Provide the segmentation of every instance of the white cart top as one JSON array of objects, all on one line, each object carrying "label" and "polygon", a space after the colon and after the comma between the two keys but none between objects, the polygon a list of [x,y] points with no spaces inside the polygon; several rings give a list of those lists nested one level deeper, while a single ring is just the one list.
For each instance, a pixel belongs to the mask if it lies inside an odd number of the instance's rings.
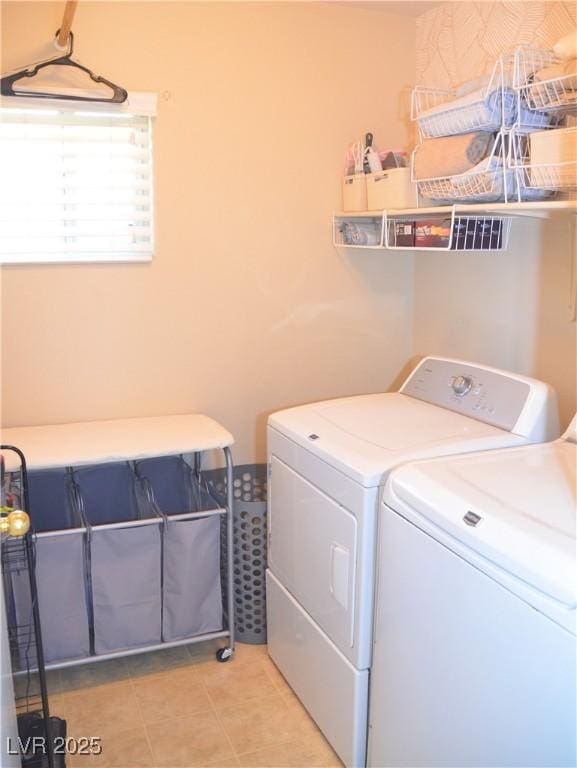
[{"label": "white cart top", "polygon": [[[66,466],[77,466],[188,453],[228,447],[234,443],[234,438],[229,432],[214,420],[202,414],[180,415],[124,419],[2,429],[1,444],[15,446],[23,452],[29,469],[45,469]],[[6,469],[14,468],[19,464],[14,452],[5,452]]]}]

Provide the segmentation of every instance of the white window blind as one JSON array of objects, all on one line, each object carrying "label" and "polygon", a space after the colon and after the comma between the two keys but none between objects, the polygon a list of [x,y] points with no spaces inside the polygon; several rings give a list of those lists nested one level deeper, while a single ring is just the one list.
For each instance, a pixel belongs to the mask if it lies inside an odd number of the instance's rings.
[{"label": "white window blind", "polygon": [[121,261],[143,261],[152,258],[154,241],[153,208],[152,114],[130,114],[125,107],[116,111],[110,105],[26,99],[4,99],[0,111],[0,263]]}]

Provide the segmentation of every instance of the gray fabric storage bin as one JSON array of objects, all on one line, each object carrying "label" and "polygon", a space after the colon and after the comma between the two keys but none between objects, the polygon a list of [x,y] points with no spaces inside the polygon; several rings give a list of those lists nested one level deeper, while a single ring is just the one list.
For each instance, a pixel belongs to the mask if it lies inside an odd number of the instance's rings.
[{"label": "gray fabric storage bin", "polygon": [[[238,641],[253,644],[264,644],[267,640],[266,617],[266,597],[265,574],[267,563],[267,464],[235,465],[233,472],[233,542],[235,622],[236,637]],[[212,470],[203,474],[213,489],[215,496],[225,503],[226,495],[226,470]],[[223,552],[223,572],[226,566],[226,537],[224,528],[222,532]]]},{"label": "gray fabric storage bin", "polygon": [[102,530],[91,529],[91,578],[94,621],[94,651],[98,654],[161,643],[161,549],[160,524]]},{"label": "gray fabric storage bin", "polygon": [[89,527],[90,555],[90,578],[93,618],[94,652],[100,654],[161,643],[161,518],[143,504],[138,502],[134,474],[128,462],[123,462],[76,469],[74,473],[77,501]]},{"label": "gray fabric storage bin", "polygon": [[[86,531],[81,519],[75,512],[70,500],[69,474],[66,468],[52,470],[30,471],[28,475],[29,511],[35,536],[35,565],[43,649],[46,663],[90,656],[89,610],[86,585],[87,568],[86,561]],[[20,602],[17,609],[20,614],[18,623],[31,615],[30,595],[28,585],[22,585],[17,590]]]},{"label": "gray fabric storage bin", "polygon": [[201,634],[220,631],[223,627],[223,611],[220,566],[220,516],[202,517],[201,512],[219,508],[214,500],[201,489],[193,472],[181,456],[171,456],[144,460],[136,463],[136,471],[146,484],[150,500],[164,517],[163,536],[163,605],[162,628],[163,640],[167,642]]},{"label": "gray fabric storage bin", "polygon": [[86,587],[85,532],[75,532],[66,535],[52,536],[45,534],[36,540],[36,576],[43,649],[46,663],[75,658],[90,656],[89,614]]},{"label": "gray fabric storage bin", "polygon": [[169,517],[164,529],[163,635],[163,640],[169,641],[222,630],[223,624],[222,594],[220,572],[220,528],[218,516],[193,520],[173,521]]}]

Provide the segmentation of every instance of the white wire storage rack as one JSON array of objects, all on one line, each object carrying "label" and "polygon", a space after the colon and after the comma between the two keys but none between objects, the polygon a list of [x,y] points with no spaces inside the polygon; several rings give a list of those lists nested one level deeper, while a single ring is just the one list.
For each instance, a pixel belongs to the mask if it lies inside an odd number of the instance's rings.
[{"label": "white wire storage rack", "polygon": [[[533,134],[514,129],[511,134],[511,145],[509,159],[509,165],[515,171],[517,179],[519,200],[528,200],[553,196],[553,194],[571,195],[577,191],[577,161],[574,149],[572,159],[560,159],[556,161],[538,162],[540,156],[532,149],[538,137]],[[577,127],[568,127],[549,134],[544,137],[554,139],[561,133],[563,141],[567,147],[577,147]],[[566,157],[560,144],[561,148],[556,155],[561,158]]]},{"label": "white wire storage rack", "polygon": [[478,87],[468,92],[462,92],[460,88],[442,89],[419,85],[413,89],[411,103],[411,119],[418,123],[421,140],[478,131],[499,131],[503,125],[512,125],[516,115],[516,97],[512,90],[505,87],[504,61],[498,58],[484,86],[481,84],[484,78],[480,78]]},{"label": "white wire storage rack", "polygon": [[513,85],[525,105],[531,110],[549,113],[577,114],[577,74],[562,74],[564,63],[551,52],[523,46],[517,49],[514,60],[514,68]]},{"label": "white wire storage rack", "polygon": [[[452,206],[449,212],[415,213],[384,211],[385,248],[393,250],[438,251],[507,251],[513,218],[511,216],[487,213],[469,213],[458,210],[456,206]],[[414,229],[415,245],[407,245],[406,237],[411,237],[410,228]],[[429,237],[431,244],[420,245],[418,241]]]},{"label": "white wire storage rack", "polygon": [[[515,51],[513,85],[518,95],[520,105],[518,118],[511,132],[508,165],[515,173],[519,200],[573,197],[577,187],[577,130],[574,125],[577,112],[577,72],[571,70],[572,64],[561,60],[551,51],[522,46]],[[527,116],[549,115],[549,124],[540,127],[537,120],[533,124]]]},{"label": "white wire storage rack", "polygon": [[[408,209],[386,210],[379,212],[353,213],[342,212],[333,214],[334,245],[343,248],[415,251],[505,251],[508,247],[513,217],[506,213],[478,210],[469,212],[462,206],[451,206]],[[337,234],[345,223],[355,223],[369,218],[381,233],[380,243],[370,246],[345,241]],[[427,244],[418,244],[423,237],[428,237]]]},{"label": "white wire storage rack", "polygon": [[509,137],[507,132],[502,130],[496,135],[490,155],[480,163],[464,173],[448,176],[423,179],[415,179],[415,158],[418,147],[413,151],[411,161],[411,179],[417,186],[419,197],[441,204],[448,204],[456,202],[486,203],[497,202],[507,202],[515,197],[517,190],[515,176],[512,170],[507,167],[507,158]]},{"label": "white wire storage rack", "polygon": [[333,245],[369,249],[383,248],[384,236],[384,219],[381,211],[373,212],[345,212],[333,215]]},{"label": "white wire storage rack", "polygon": [[[412,91],[411,118],[417,121],[422,145],[431,139],[481,131],[494,133],[496,138],[489,156],[477,165],[458,175],[415,178],[415,159],[419,146],[413,152],[411,163],[411,177],[418,190],[418,205],[462,203],[482,203],[543,200],[554,195],[560,186],[551,186],[552,168],[547,171],[547,184],[538,186],[535,172],[528,185],[519,167],[528,163],[526,155],[521,163],[519,159],[523,135],[564,126],[569,102],[576,94],[571,89],[577,82],[577,76],[568,76],[537,84],[538,90],[533,91],[535,73],[558,61],[552,54],[521,48],[512,55],[499,58],[488,74],[455,89],[440,89],[418,86]],[[566,186],[570,180],[571,168],[556,171],[557,179]],[[553,95],[557,93],[557,102],[563,102],[563,109],[552,100],[544,99],[545,94]],[[563,99],[560,95],[561,84],[562,80]]]}]

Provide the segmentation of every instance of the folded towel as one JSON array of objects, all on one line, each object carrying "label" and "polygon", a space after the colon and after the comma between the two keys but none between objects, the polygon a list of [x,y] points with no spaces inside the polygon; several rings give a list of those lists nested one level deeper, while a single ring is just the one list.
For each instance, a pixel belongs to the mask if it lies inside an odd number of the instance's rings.
[{"label": "folded towel", "polygon": [[419,125],[424,136],[431,137],[445,136],[478,131],[481,127],[484,131],[497,130],[501,125],[501,120],[503,115],[505,127],[514,124],[517,113],[517,95],[511,88],[498,87],[488,92],[482,88],[467,94],[461,97],[434,107],[421,113],[418,119]]},{"label": "folded towel", "polygon": [[526,98],[531,108],[546,110],[556,107],[569,108],[574,107],[577,103],[577,60],[560,63],[546,67],[533,74],[531,83],[526,91]]},{"label": "folded towel", "polygon": [[563,61],[546,67],[534,73],[533,78],[534,82],[541,82],[555,80],[562,77],[564,79],[557,84],[566,89],[577,90],[577,58],[571,60]]},{"label": "folded towel", "polygon": [[526,107],[522,104],[519,112],[518,125],[520,129],[529,129],[546,128],[554,124],[556,119],[555,116],[549,113],[533,110]]},{"label": "folded towel", "polygon": [[436,138],[426,140],[416,148],[414,158],[414,178],[418,180],[451,176],[466,172],[490,155],[496,138],[493,133],[482,131],[474,133]]},{"label": "folded towel", "polygon": [[425,188],[420,190],[423,195],[435,203],[444,204],[448,202],[496,202],[514,198],[517,188],[515,176],[513,171],[503,169],[501,159],[497,154],[486,158],[465,173],[446,180],[425,182]]},{"label": "folded towel", "polygon": [[457,188],[463,186],[471,184],[471,180],[476,176],[482,174],[487,174],[492,173],[501,169],[503,164],[500,155],[494,155],[484,159],[468,170],[469,171],[451,179],[451,183]]},{"label": "folded towel", "polygon": [[553,192],[550,190],[522,185],[519,191],[516,177],[514,170],[503,168],[501,157],[497,154],[482,161],[467,173],[451,178],[449,187],[446,191],[446,197],[437,199],[431,198],[437,202],[446,203],[448,199],[456,202],[461,201],[475,203],[504,201],[506,196],[509,201],[515,200],[519,192],[523,201],[536,201],[546,199],[552,196]]}]

